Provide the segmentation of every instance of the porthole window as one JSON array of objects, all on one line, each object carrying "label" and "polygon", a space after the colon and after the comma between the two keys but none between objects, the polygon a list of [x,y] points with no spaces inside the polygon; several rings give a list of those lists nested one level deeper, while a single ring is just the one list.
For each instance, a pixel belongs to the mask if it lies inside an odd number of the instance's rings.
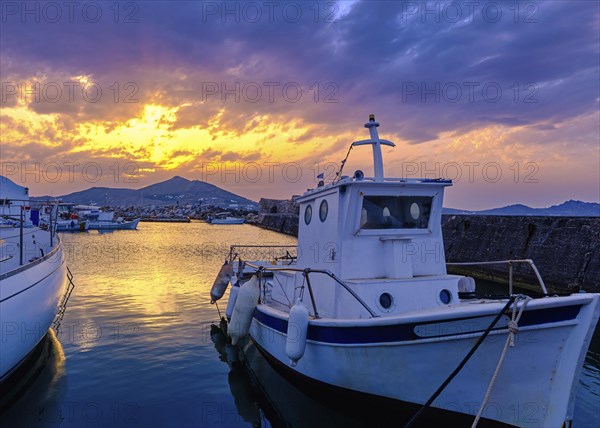
[{"label": "porthole window", "polygon": [[305,210],[304,216],[304,220],[306,225],[310,224],[312,217],[312,206],[310,205],[308,205]]},{"label": "porthole window", "polygon": [[322,222],[324,222],[326,220],[328,212],[328,205],[326,200],[323,200],[320,205],[319,212],[319,217],[321,221]]},{"label": "porthole window", "polygon": [[452,300],[452,295],[450,291],[446,289],[442,289],[439,294],[440,301],[444,304],[449,304]]},{"label": "porthole window", "polygon": [[389,293],[385,292],[380,295],[379,299],[379,303],[383,309],[389,309],[392,305],[393,301],[393,297]]}]

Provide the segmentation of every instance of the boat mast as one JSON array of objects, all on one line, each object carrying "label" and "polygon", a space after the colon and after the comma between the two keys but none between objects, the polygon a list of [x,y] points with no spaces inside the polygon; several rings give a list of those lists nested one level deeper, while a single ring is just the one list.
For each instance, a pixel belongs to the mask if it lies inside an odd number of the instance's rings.
[{"label": "boat mast", "polygon": [[374,176],[376,181],[383,181],[384,174],[383,171],[383,163],[380,143],[377,128],[380,124],[374,120],[376,119],[372,113],[369,117],[369,122],[365,123],[364,127],[369,129],[371,139],[373,142],[372,147],[373,151],[374,167]]},{"label": "boat mast", "polygon": [[372,145],[374,166],[374,177],[375,181],[383,181],[384,177],[382,154],[381,149],[381,145],[396,146],[393,142],[379,138],[377,130],[379,123],[375,121],[375,117],[373,113],[369,117],[369,121],[363,126],[369,130],[371,139],[367,140],[363,140],[352,143],[353,146],[363,145],[368,144]]}]

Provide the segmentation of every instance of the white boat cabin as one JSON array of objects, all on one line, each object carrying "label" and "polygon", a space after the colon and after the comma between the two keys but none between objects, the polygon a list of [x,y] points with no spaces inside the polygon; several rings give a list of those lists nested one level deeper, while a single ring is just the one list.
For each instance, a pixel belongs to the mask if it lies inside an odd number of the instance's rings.
[{"label": "white boat cabin", "polygon": [[[375,177],[367,178],[359,170],[351,177],[343,177],[339,181],[310,190],[297,199],[300,209],[297,268],[321,269],[330,271],[349,286],[381,315],[426,309],[458,301],[458,282],[461,277],[447,274],[441,226],[442,204],[445,187],[452,185],[450,180],[384,178],[380,145],[395,145],[387,140],[380,140],[377,133],[378,124],[372,115],[365,125],[371,133],[371,139],[353,143],[354,146],[371,144],[373,149]],[[369,315],[345,289],[338,286],[327,276],[310,274],[319,317],[368,317]],[[277,272],[275,282],[285,283],[299,289],[305,280],[303,275]],[[272,298],[289,302],[289,292],[279,295],[284,287],[273,286]],[[312,312],[312,304],[305,295],[303,299]]]}]

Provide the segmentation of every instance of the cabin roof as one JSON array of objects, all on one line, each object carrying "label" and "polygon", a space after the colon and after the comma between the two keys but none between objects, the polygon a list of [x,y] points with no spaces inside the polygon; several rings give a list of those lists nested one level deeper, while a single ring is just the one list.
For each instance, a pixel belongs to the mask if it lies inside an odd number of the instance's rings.
[{"label": "cabin roof", "polygon": [[366,177],[359,180],[354,178],[346,177],[336,182],[321,186],[313,189],[309,189],[301,196],[296,199],[297,202],[302,202],[313,199],[323,193],[327,193],[334,189],[343,186],[355,185],[382,186],[393,188],[394,187],[402,188],[408,185],[428,187],[437,187],[441,186],[446,187],[452,185],[452,180],[421,178],[384,178],[382,182],[371,177]]}]

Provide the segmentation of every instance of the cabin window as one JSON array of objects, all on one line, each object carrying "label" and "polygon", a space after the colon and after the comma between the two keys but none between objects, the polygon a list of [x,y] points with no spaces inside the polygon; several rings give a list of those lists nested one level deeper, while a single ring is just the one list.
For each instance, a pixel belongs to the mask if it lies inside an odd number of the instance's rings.
[{"label": "cabin window", "polygon": [[311,221],[312,217],[312,206],[310,205],[308,205],[305,210],[304,215],[304,220],[306,225],[309,225]]},{"label": "cabin window", "polygon": [[322,222],[324,222],[326,220],[328,212],[328,204],[326,200],[323,200],[320,205],[319,212],[319,217],[321,221]]},{"label": "cabin window", "polygon": [[364,196],[361,212],[361,229],[427,229],[431,212],[433,197],[429,196]]}]

